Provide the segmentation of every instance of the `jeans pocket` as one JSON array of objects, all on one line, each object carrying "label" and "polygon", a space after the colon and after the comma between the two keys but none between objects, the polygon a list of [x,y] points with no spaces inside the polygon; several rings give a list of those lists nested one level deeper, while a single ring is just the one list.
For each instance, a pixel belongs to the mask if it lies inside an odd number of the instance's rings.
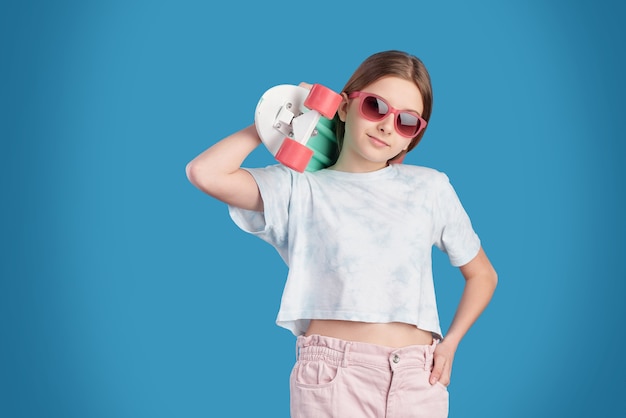
[{"label": "jeans pocket", "polygon": [[448,387],[442,383],[438,381],[434,384],[437,386],[447,392],[448,391]]},{"label": "jeans pocket", "polygon": [[296,363],[292,372],[292,380],[297,386],[310,388],[330,386],[335,381],[339,373],[339,366],[335,364],[332,364],[320,359],[321,360],[307,361],[299,361]]}]

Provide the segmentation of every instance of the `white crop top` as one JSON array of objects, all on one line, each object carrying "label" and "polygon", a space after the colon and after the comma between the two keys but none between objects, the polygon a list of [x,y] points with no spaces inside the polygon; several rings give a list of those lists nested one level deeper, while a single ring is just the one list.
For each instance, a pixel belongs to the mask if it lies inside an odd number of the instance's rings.
[{"label": "white crop top", "polygon": [[305,333],[311,319],[333,319],[380,323],[405,322],[441,336],[432,272],[432,246],[436,246],[447,254],[452,265],[461,266],[472,260],[480,250],[480,241],[473,229],[469,218],[446,175],[433,169],[405,164],[394,164],[377,171],[366,173],[349,173],[325,169],[313,172],[298,173],[279,164],[248,170],[256,180],[264,203],[264,213],[229,207],[231,218],[243,230],[259,237],[274,246],[289,268],[276,323],[298,336]]}]

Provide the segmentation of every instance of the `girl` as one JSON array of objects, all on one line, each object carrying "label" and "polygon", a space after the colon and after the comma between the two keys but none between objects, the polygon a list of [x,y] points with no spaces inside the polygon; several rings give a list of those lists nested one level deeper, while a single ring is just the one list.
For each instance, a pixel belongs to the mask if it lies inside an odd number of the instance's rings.
[{"label": "girl", "polygon": [[[454,357],[460,341],[491,300],[498,278],[466,213],[445,174],[432,169],[397,163],[420,142],[430,117],[433,101],[429,74],[420,59],[401,51],[385,51],[370,56],[360,65],[342,90],[342,101],[335,117],[340,152],[333,166],[314,172],[299,173],[278,164],[263,168],[241,169],[243,161],[261,142],[253,125],[221,140],[187,164],[187,178],[202,191],[228,204],[232,219],[238,226],[272,244],[290,268],[276,322],[297,336],[298,357],[290,378],[292,417],[446,417],[448,413],[448,386]],[[446,253],[465,278],[465,289],[445,339],[440,328],[433,285],[431,252],[433,244]]]}]

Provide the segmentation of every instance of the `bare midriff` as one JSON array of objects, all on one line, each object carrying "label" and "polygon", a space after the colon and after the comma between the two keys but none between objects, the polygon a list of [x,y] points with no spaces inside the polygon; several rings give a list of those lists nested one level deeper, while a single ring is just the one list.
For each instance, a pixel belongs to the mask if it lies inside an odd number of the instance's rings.
[{"label": "bare midriff", "polygon": [[369,323],[352,321],[334,320],[325,320],[313,319],[310,323],[306,336],[315,334],[350,341],[361,342],[380,345],[397,348],[413,345],[429,345],[433,343],[433,336],[431,332],[420,329],[413,325],[399,322],[385,323]]}]

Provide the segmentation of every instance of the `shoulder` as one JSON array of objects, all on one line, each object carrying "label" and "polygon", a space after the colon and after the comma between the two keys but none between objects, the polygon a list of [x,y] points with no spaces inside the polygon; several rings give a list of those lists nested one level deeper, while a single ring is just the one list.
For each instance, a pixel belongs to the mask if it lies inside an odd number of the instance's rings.
[{"label": "shoulder", "polygon": [[394,164],[393,166],[399,178],[409,182],[416,182],[433,186],[449,183],[449,177],[443,172],[433,168],[423,166],[411,165],[402,163],[404,164]]},{"label": "shoulder", "polygon": [[256,167],[252,168],[246,167],[245,170],[251,172],[249,173],[255,174],[259,173],[262,175],[285,176],[290,174],[292,170],[288,169],[288,168],[281,164],[274,164],[263,167]]},{"label": "shoulder", "polygon": [[247,168],[247,167],[243,169],[247,171],[256,179],[257,183],[262,182],[293,182],[293,170],[290,169],[281,164],[275,164],[263,167]]}]

